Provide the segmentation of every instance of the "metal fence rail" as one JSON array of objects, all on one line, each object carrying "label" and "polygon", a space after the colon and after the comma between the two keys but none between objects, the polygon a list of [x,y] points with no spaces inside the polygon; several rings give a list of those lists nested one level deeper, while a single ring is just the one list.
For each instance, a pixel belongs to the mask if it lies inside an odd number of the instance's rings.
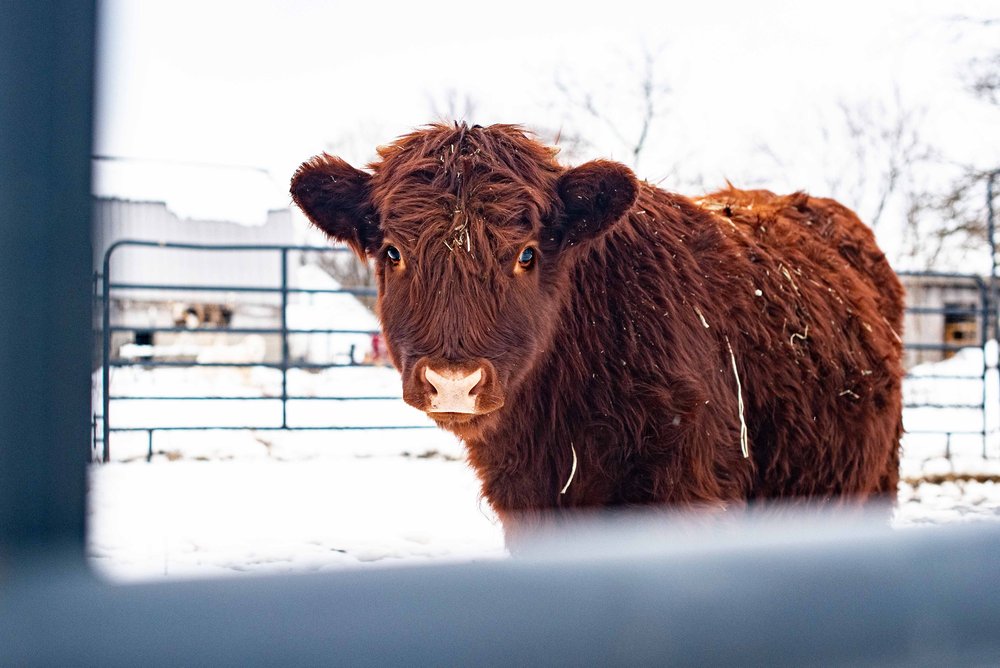
[{"label": "metal fence rail", "polygon": [[[288,371],[292,369],[319,370],[333,368],[367,366],[363,364],[325,363],[293,361],[290,356],[289,337],[320,334],[373,335],[379,333],[378,329],[293,328],[288,325],[289,296],[296,294],[348,294],[354,296],[375,296],[375,291],[368,288],[321,289],[289,286],[289,253],[296,252],[335,254],[351,252],[344,248],[285,245],[219,245],[184,243],[164,243],[136,240],[121,240],[111,245],[103,255],[102,272],[94,275],[94,299],[101,313],[100,331],[102,380],[102,412],[93,414],[93,438],[95,451],[100,444],[102,461],[109,462],[111,432],[145,432],[148,436],[147,459],[153,455],[153,436],[155,432],[202,431],[350,431],[428,429],[430,425],[296,425],[289,422],[288,403],[295,401],[352,402],[402,401],[401,395],[309,396],[288,393]],[[281,324],[276,327],[206,327],[202,328],[130,326],[111,322],[113,296],[139,290],[166,294],[184,292],[225,293],[264,293],[280,295],[279,315]],[[209,252],[270,252],[281,254],[279,285],[245,286],[118,282],[112,280],[112,258],[125,249],[138,247],[165,250],[189,250]],[[281,390],[278,396],[152,395],[112,394],[111,369],[125,367],[158,368],[265,368],[281,370]],[[112,336],[117,333],[138,333],[240,334],[279,335],[281,353],[279,361],[227,362],[206,362],[190,360],[123,359],[112,354]],[[214,425],[185,426],[165,424],[144,426],[114,427],[111,420],[113,403],[121,401],[165,402],[170,401],[222,401],[281,402],[281,419],[279,424],[252,426]]]},{"label": "metal fence rail", "polygon": [[[905,433],[913,435],[940,435],[945,437],[944,455],[949,458],[952,453],[952,442],[954,436],[978,436],[981,440],[983,457],[987,457],[989,431],[987,421],[987,403],[989,367],[985,353],[995,306],[991,304],[989,284],[981,277],[972,274],[926,271],[902,271],[897,273],[901,278],[938,279],[968,284],[976,291],[978,305],[969,307],[943,307],[907,306],[905,312],[910,315],[923,316],[965,315],[975,317],[979,336],[976,344],[982,352],[982,361],[976,375],[959,375],[940,373],[915,375],[908,373],[906,378],[912,381],[974,381],[980,383],[981,391],[977,403],[955,401],[951,402],[906,402],[903,409],[954,410],[974,410],[979,412],[980,420],[979,428],[960,429],[944,426],[934,429],[907,429]],[[934,343],[915,342],[906,340],[907,332],[904,331],[904,350],[955,353],[972,346],[940,342]]]},{"label": "metal fence rail", "polygon": [[[95,275],[94,291],[95,311],[101,313],[100,329],[102,380],[102,413],[93,415],[93,447],[102,446],[102,460],[109,461],[111,432],[145,432],[148,437],[147,457],[152,457],[154,432],[203,431],[352,431],[416,429],[433,428],[429,425],[338,424],[320,425],[302,425],[289,423],[288,402],[364,402],[401,401],[400,395],[335,395],[311,396],[289,392],[288,373],[292,369],[315,370],[360,366],[352,363],[296,361],[290,358],[289,337],[325,334],[374,335],[378,330],[325,328],[307,329],[288,326],[289,296],[299,294],[349,294],[355,296],[374,296],[375,291],[368,288],[327,289],[292,287],[289,283],[289,253],[349,253],[346,248],[282,245],[221,245],[123,240],[112,244],[103,256],[102,272]],[[277,327],[202,327],[195,329],[177,326],[134,326],[112,322],[113,298],[137,292],[169,294],[186,293],[255,293],[280,295],[279,313],[280,323]],[[111,279],[113,256],[130,248],[200,251],[208,253],[250,252],[272,252],[280,255],[280,274],[276,285],[205,285],[201,284],[117,282]],[[258,396],[233,396],[214,394],[187,394],[174,396],[154,394],[112,394],[111,369],[128,367],[155,368],[262,368],[281,371],[281,394]],[[268,335],[280,337],[280,358],[276,361],[245,362],[149,359],[127,359],[113,355],[112,336],[139,332],[157,334],[221,334]],[[195,402],[281,402],[280,422],[255,426],[219,425],[186,426],[166,424],[113,427],[111,419],[113,404],[123,401],[162,402],[174,401]],[[976,375],[928,374],[907,377],[914,381],[976,381],[982,387],[977,400],[906,402],[905,408],[943,411],[954,410],[976,411],[980,415],[979,423],[960,428],[946,423],[937,427],[907,430],[908,435],[943,435],[945,455],[950,456],[954,436],[981,438],[983,456],[987,456],[989,429],[987,422],[987,399],[990,368],[984,355]],[[975,345],[985,351],[994,311],[988,284],[978,275],[932,272],[900,272],[901,277],[944,280],[965,283],[974,289],[978,304],[966,307],[907,306],[906,312],[912,316],[933,317],[948,314],[975,317],[979,335]],[[904,350],[955,353],[970,346],[945,343],[904,340]]]}]

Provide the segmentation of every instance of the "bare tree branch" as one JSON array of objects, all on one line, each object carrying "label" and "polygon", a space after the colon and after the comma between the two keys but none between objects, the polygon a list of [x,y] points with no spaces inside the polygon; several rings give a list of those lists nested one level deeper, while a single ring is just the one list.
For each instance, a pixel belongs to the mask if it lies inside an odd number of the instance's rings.
[{"label": "bare tree branch", "polygon": [[946,191],[937,195],[923,194],[914,217],[908,221],[910,229],[909,239],[911,254],[918,250],[928,259],[928,267],[939,259],[947,248],[960,251],[981,250],[987,234],[985,193],[986,195],[986,182],[990,172],[966,166]]},{"label": "bare tree branch", "polygon": [[579,95],[574,94],[570,86],[557,77],[555,84],[556,89],[562,93],[569,105],[585,112],[588,116],[604,125],[615,137],[619,141],[627,146],[630,142],[611,119],[600,112],[596,106],[591,93],[585,92]]},{"label": "bare tree branch", "polygon": [[[982,252],[987,238],[986,209],[986,181],[991,170],[967,165],[957,166],[958,172],[944,190],[934,193],[924,192],[912,193],[910,199],[911,204],[906,216],[906,243],[911,257],[923,257],[928,267],[933,266],[948,254],[974,252]],[[987,103],[1000,106],[1000,49],[969,62],[969,69],[964,78],[970,92]],[[961,15],[951,19],[992,31],[1000,24],[1000,18],[986,18]],[[906,157],[915,150],[905,139],[900,142],[906,149],[902,155]],[[955,257],[949,257],[949,262],[955,262]]]},{"label": "bare tree branch", "polygon": [[975,96],[994,105],[1000,105],[1000,50],[988,57],[977,59],[970,63],[971,74],[969,88]]},{"label": "bare tree branch", "polygon": [[859,103],[838,102],[840,121],[820,129],[826,150],[826,178],[832,194],[854,208],[873,229],[879,226],[893,200],[899,200],[902,207],[909,207],[910,192],[915,192],[915,174],[937,157],[937,151],[921,136],[925,109],[908,107],[897,89],[890,103],[870,101]]},{"label": "bare tree branch", "polygon": [[[625,115],[608,99],[597,99],[592,91],[612,90],[616,87],[607,82],[589,81],[586,86],[568,82],[563,77],[556,75],[555,88],[561,95],[564,107],[571,115],[582,115],[604,128],[629,154],[632,168],[637,167],[659,120],[666,116],[665,100],[671,89],[662,79],[659,68],[664,50],[643,48],[638,68],[634,62],[623,68],[635,74],[634,83],[628,86],[624,95],[615,96],[614,103],[635,104],[638,116]],[[623,78],[617,76],[615,83]]]},{"label": "bare tree branch", "polygon": [[974,17],[966,15],[954,15],[948,18],[953,21],[960,22],[973,23],[987,27],[996,25],[1000,25],[1000,18],[988,18]]},{"label": "bare tree branch", "polygon": [[546,144],[555,146],[559,149],[560,160],[572,164],[582,159],[585,152],[592,148],[591,142],[579,132],[567,130],[561,127],[553,129],[542,126],[533,126],[529,128]]},{"label": "bare tree branch", "polygon": [[430,94],[426,95],[431,114],[435,120],[447,123],[458,121],[471,121],[478,107],[477,102],[474,97],[467,93],[460,93],[452,87],[445,90],[440,97]]}]

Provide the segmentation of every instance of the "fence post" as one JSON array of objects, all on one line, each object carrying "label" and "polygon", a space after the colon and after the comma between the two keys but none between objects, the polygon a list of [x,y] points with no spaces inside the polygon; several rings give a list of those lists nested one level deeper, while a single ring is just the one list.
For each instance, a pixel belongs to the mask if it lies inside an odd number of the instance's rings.
[{"label": "fence post", "polygon": [[102,307],[102,403],[103,450],[102,459],[104,463],[110,462],[110,353],[111,349],[110,312],[110,284],[111,280],[110,267],[110,256],[116,246],[112,245],[105,253],[103,262]]},{"label": "fence post", "polygon": [[994,183],[996,178],[1000,173],[1000,168],[987,174],[986,192],[987,206],[987,233],[991,256],[991,267],[989,285],[989,297],[993,327],[993,338],[1000,343],[1000,309],[998,309],[998,303],[996,286],[997,276],[997,251],[995,239],[995,217],[993,204],[994,194]]},{"label": "fence post", "polygon": [[[98,317],[100,300],[99,283],[101,279],[101,275],[95,267],[92,273],[92,288],[91,315],[90,320],[92,337],[91,341],[96,343],[99,333],[97,329],[96,318]],[[98,439],[97,426],[98,415],[92,399],[91,408],[91,443],[90,462],[94,461],[96,457]],[[96,347],[91,353],[92,364],[91,371],[93,373],[98,361],[95,357],[96,353]]]},{"label": "fence post", "polygon": [[281,398],[282,412],[282,429],[287,428],[287,373],[289,357],[287,315],[288,299],[288,248],[281,248],[281,362],[282,384]]},{"label": "fence post", "polygon": [[989,326],[991,309],[993,308],[990,301],[992,296],[991,291],[993,283],[992,277],[988,287],[980,284],[980,293],[982,318],[981,327],[980,348],[982,352],[982,379],[981,383],[982,391],[982,454],[983,458],[987,457],[988,428],[987,423],[987,389],[988,363],[986,358]]},{"label": "fence post", "polygon": [[[997,251],[995,239],[995,216],[993,203],[994,197],[994,181],[1000,173],[1000,169],[996,169],[987,174],[986,195],[987,203],[987,231],[991,255],[991,268],[989,280],[989,291],[986,300],[984,319],[984,332],[988,329],[990,320],[993,326],[993,338],[1000,346],[1000,305],[997,292]],[[984,371],[983,382],[983,401],[984,405],[983,416],[983,457],[987,457],[986,394],[986,351],[985,342],[988,336],[984,333],[983,352]],[[997,372],[1000,380],[1000,363]]]}]

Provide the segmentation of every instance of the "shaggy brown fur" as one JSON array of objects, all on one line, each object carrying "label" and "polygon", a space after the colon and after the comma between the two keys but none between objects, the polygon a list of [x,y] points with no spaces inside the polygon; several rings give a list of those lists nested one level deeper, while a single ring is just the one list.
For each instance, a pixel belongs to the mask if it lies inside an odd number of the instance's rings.
[{"label": "shaggy brown fur", "polygon": [[[639,182],[625,165],[598,160],[569,170],[555,162],[554,153],[514,126],[433,125],[384,146],[368,174],[326,154],[304,163],[292,179],[293,199],[319,228],[376,260],[380,313],[391,358],[401,371],[406,401],[427,411],[434,389],[424,380],[426,367],[482,371],[476,414],[428,413],[464,440],[486,497],[503,519],[509,542],[551,508],[635,505],[738,507],[753,501],[775,499],[854,505],[894,492],[898,477],[898,444],[901,433],[901,355],[902,289],[870,232],[853,213],[832,200],[730,188],[695,201]],[[565,494],[560,491],[570,477],[575,452],[579,465]],[[745,422],[749,458],[743,456],[740,433]],[[527,247],[536,254],[529,264],[517,262]]]}]

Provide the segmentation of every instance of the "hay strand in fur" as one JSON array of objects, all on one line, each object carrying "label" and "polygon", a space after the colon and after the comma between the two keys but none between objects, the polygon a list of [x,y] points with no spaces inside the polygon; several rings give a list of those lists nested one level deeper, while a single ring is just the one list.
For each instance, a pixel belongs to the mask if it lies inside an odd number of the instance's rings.
[{"label": "hay strand in fur", "polygon": [[742,394],[742,386],[734,353],[728,337],[724,337],[731,357],[732,367],[736,381],[737,387],[738,408],[740,423],[740,442],[742,454],[744,458],[749,458],[748,433],[748,428],[745,419],[745,409]]},{"label": "hay strand in fur", "polygon": [[572,460],[572,466],[570,474],[564,486],[560,491],[560,495],[564,495],[569,488],[575,476],[578,462],[577,455],[575,448],[571,442]]}]

